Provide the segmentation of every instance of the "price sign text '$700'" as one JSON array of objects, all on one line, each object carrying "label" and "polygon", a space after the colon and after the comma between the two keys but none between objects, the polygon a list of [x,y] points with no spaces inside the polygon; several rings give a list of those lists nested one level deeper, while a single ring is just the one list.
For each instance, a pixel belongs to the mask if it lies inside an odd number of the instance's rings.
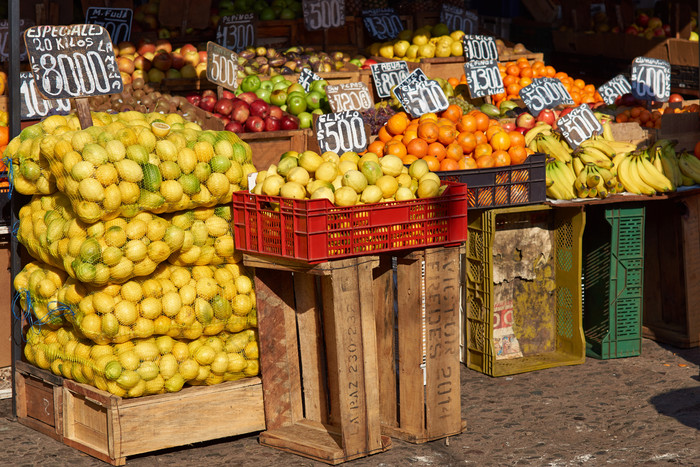
[{"label": "price sign text '$700'", "polygon": [[122,92],[123,82],[116,63],[112,43],[106,29],[101,26],[84,24],[68,26],[36,26],[28,29],[25,33],[24,38],[32,69],[40,92],[48,99],[69,98],[102,95]]},{"label": "price sign text '$700'", "polygon": [[342,154],[346,152],[360,152],[366,149],[368,143],[364,123],[360,114],[357,110],[344,112],[320,115],[316,123],[316,137],[322,152],[330,151],[338,154]]}]

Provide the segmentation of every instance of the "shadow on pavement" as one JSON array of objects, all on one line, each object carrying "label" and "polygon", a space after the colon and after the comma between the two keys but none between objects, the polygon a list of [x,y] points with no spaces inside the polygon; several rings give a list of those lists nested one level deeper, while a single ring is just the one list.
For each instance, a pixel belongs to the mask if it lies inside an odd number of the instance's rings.
[{"label": "shadow on pavement", "polygon": [[685,425],[700,430],[700,386],[691,388],[687,388],[675,390],[660,394],[651,398],[650,401],[659,413],[674,418]]},{"label": "shadow on pavement", "polygon": [[693,348],[687,349],[680,348],[667,344],[662,343],[658,343],[659,346],[684,359],[690,363],[695,365],[700,366],[700,347]]}]

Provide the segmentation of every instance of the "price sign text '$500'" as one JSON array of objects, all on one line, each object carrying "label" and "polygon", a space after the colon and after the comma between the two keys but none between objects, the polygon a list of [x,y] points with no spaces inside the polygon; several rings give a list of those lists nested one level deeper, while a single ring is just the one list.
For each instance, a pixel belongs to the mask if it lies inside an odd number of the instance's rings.
[{"label": "price sign text '$500'", "polygon": [[320,148],[322,152],[330,151],[339,154],[352,151],[357,152],[364,150],[368,144],[363,121],[358,111],[348,111],[334,114],[327,114],[319,116],[316,127],[316,135]]},{"label": "price sign text '$500'", "polygon": [[339,27],[345,24],[345,4],[344,0],[309,0],[303,2],[303,11],[305,22],[307,29],[312,30],[335,28]]},{"label": "price sign text '$500'", "polygon": [[409,111],[414,118],[416,118],[426,113],[433,112],[439,112],[445,110],[449,105],[445,95],[437,82],[431,80],[416,84],[414,89],[409,89],[404,92],[403,104]]}]

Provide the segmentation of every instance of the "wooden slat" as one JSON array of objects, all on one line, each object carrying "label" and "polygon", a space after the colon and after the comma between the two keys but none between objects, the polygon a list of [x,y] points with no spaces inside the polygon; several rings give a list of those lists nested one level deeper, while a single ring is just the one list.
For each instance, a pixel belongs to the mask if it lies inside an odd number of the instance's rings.
[{"label": "wooden slat", "polygon": [[316,280],[314,276],[306,274],[294,274],[294,286],[296,301],[297,321],[299,337],[299,348],[301,359],[301,368],[305,409],[304,414],[306,419],[326,423],[328,419],[328,413],[325,383],[325,361],[324,357],[322,325],[320,317],[321,310],[316,308]]},{"label": "wooden slat", "polygon": [[328,414],[328,424],[338,428],[340,431],[341,421],[339,399],[339,386],[337,369],[340,362],[338,360],[338,352],[336,341],[335,315],[332,310],[334,309],[333,284],[331,276],[321,276],[321,285],[322,317],[325,340],[327,376],[327,385],[329,397]]},{"label": "wooden slat", "polygon": [[359,310],[361,318],[361,339],[364,357],[363,361],[364,371],[361,375],[364,381],[366,421],[366,452],[370,453],[380,451],[382,447],[381,432],[380,401],[380,395],[376,330],[376,321],[374,305],[374,294],[371,286],[373,275],[373,265],[362,258],[358,258],[356,271],[358,284],[359,300]]},{"label": "wooden slat", "polygon": [[424,414],[425,406],[422,363],[422,332],[423,326],[422,319],[421,284],[422,256],[417,252],[398,257],[397,282],[401,291],[398,295],[398,320],[399,384],[399,423],[402,429],[416,433],[422,433],[425,428],[425,421]]},{"label": "wooden slat", "polygon": [[372,283],[374,296],[374,306],[376,318],[377,353],[378,363],[380,398],[380,417],[382,425],[389,426],[397,426],[397,405],[394,326],[395,328],[394,307],[393,273],[390,255],[381,256],[379,267],[374,270]]},{"label": "wooden slat", "polygon": [[689,341],[698,341],[700,337],[700,226],[700,196],[686,198],[687,215],[683,217],[682,225],[684,277],[685,281],[686,311],[686,330]]},{"label": "wooden slat", "polygon": [[315,426],[309,421],[302,420],[294,424],[267,431],[260,435],[260,444],[272,447],[330,464],[335,465],[349,460],[341,447],[342,441],[339,435],[332,434],[321,425]]},{"label": "wooden slat", "polygon": [[360,286],[356,268],[339,268],[333,271],[332,283],[334,310],[324,310],[324,316],[333,313],[335,318],[335,341],[338,351],[338,363],[337,368],[339,392],[339,400],[343,447],[347,457],[368,453],[367,412],[364,373],[364,349],[362,339],[362,319],[357,295]]},{"label": "wooden slat", "polygon": [[47,371],[29,365],[19,360],[16,364],[14,379],[16,394],[17,419],[19,423],[49,436],[61,442],[63,430],[62,425],[63,421],[61,415],[62,410],[61,385],[52,383],[48,380],[62,382],[62,378],[56,376]]},{"label": "wooden slat", "polygon": [[303,411],[296,328],[296,318],[294,308],[293,283],[291,274],[272,271],[265,269],[256,269],[255,279],[259,332],[260,361],[265,407],[265,416],[268,430],[291,424],[303,417]]},{"label": "wooden slat", "polygon": [[425,288],[427,339],[426,374],[426,418],[427,438],[441,437],[458,433],[462,430],[461,415],[459,345],[459,292],[460,286],[459,247],[435,248],[425,250]]}]

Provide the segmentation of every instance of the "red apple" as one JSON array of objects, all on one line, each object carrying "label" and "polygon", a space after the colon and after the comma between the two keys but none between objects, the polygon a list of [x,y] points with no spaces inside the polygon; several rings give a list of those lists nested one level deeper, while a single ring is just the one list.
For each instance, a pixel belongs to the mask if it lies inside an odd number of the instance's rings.
[{"label": "red apple", "polygon": [[299,119],[296,117],[289,114],[285,114],[281,119],[281,130],[295,130],[299,128]]},{"label": "red apple", "polygon": [[523,128],[530,129],[534,127],[536,123],[535,119],[529,112],[524,112],[518,116],[515,123],[517,127],[521,127]]},{"label": "red apple", "polygon": [[135,69],[134,63],[131,59],[124,57],[117,58],[117,63],[119,71],[130,75]]},{"label": "red apple", "polygon": [[654,30],[653,32],[655,37],[664,37],[666,36],[666,32],[664,31],[663,27],[659,27],[655,29]]},{"label": "red apple", "polygon": [[120,42],[117,47],[120,56],[128,55],[132,55],[137,51],[133,43],[124,41],[125,42]]},{"label": "red apple", "polygon": [[527,128],[521,127],[517,127],[516,126],[515,131],[519,132],[524,135],[530,130]]},{"label": "red apple", "polygon": [[625,29],[625,33],[628,34],[636,35],[638,34],[640,30],[633,24],[632,24]]},{"label": "red apple", "polygon": [[233,100],[235,98],[235,94],[233,92],[224,89],[222,92],[222,97]]},{"label": "red apple", "polygon": [[185,60],[182,54],[181,53],[173,52],[171,55],[172,62],[171,67],[176,69],[179,70],[185,65]]},{"label": "red apple", "polygon": [[506,123],[502,123],[501,126],[505,131],[513,131],[516,127],[516,126],[515,122],[504,122]]},{"label": "red apple", "polygon": [[279,119],[271,116],[269,116],[264,119],[265,127],[265,131],[279,131],[281,127],[281,123]]},{"label": "red apple", "polygon": [[238,98],[244,101],[249,104],[250,104],[256,100],[258,100],[258,99],[257,95],[253,92],[244,92],[239,95]]},{"label": "red apple", "polygon": [[221,120],[224,125],[227,125],[232,120],[226,116],[220,116],[222,117],[217,117]]},{"label": "red apple", "polygon": [[137,51],[138,55],[144,55],[148,52],[155,53],[156,49],[155,50],[155,46],[156,45],[151,42],[143,42],[144,40],[142,39],[139,46],[138,47]]},{"label": "red apple", "polygon": [[207,54],[206,50],[204,50],[198,52],[200,59],[200,63],[206,63],[207,61]]},{"label": "red apple", "polygon": [[229,116],[234,120],[242,124],[246,122],[246,121],[250,115],[249,105],[244,101],[239,100],[233,103],[233,108]]},{"label": "red apple", "polygon": [[159,39],[155,42],[155,46],[156,50],[163,50],[169,53],[173,51],[172,44],[167,40],[163,39]]},{"label": "red apple", "polygon": [[556,121],[556,116],[552,110],[550,109],[543,109],[539,114],[537,118],[537,122],[543,122],[552,126],[554,126],[554,125]]},{"label": "red apple", "polygon": [[143,56],[139,55],[140,56],[135,57],[134,61],[133,61],[135,69],[146,71],[146,72],[151,69],[152,64],[150,60],[149,60]]},{"label": "red apple", "polygon": [[662,20],[657,17],[653,17],[648,20],[648,25],[646,26],[650,29],[654,30],[658,28],[662,28],[663,24]]},{"label": "red apple", "polygon": [[201,97],[211,96],[216,97],[216,92],[210,89],[207,89],[203,91],[202,90]]},{"label": "red apple", "polygon": [[152,61],[153,67],[154,67],[164,72],[171,68],[172,62],[172,58],[170,53],[164,52],[158,52],[154,57]]},{"label": "red apple", "polygon": [[191,51],[198,52],[196,46],[192,45],[194,44],[187,43],[180,48],[180,52],[184,55],[186,52]]},{"label": "red apple", "polygon": [[637,16],[636,21],[636,23],[644,28],[649,24],[650,20],[650,18],[645,13],[641,13]]},{"label": "red apple", "polygon": [[568,107],[564,109],[559,113],[558,117],[562,117],[566,115],[572,111],[573,109],[572,107]]},{"label": "red apple", "polygon": [[187,101],[196,106],[199,106],[200,100],[201,102],[201,97],[198,93],[192,92],[193,93],[189,93],[186,97]]},{"label": "red apple", "polygon": [[257,99],[250,104],[250,112],[252,116],[256,116],[262,118],[267,118],[270,114],[270,106],[266,102],[261,99]]},{"label": "red apple", "polygon": [[667,37],[671,37],[671,28],[670,24],[664,24],[663,27],[664,32]]},{"label": "red apple", "polygon": [[225,129],[226,131],[230,131],[236,133],[242,133],[245,131],[243,125],[240,123],[236,121],[230,121],[229,123],[225,125]]},{"label": "red apple", "polygon": [[270,116],[275,118],[280,119],[283,117],[284,113],[281,109],[281,108],[275,105],[270,105]]},{"label": "red apple", "polygon": [[213,109],[216,103],[216,98],[213,96],[206,96],[201,98],[199,105],[199,107],[206,111],[211,112]]},{"label": "red apple", "polygon": [[228,116],[232,112],[233,108],[233,100],[225,98],[220,98],[216,103],[214,107],[214,111],[224,116]]},{"label": "red apple", "polygon": [[265,125],[264,121],[261,117],[255,116],[250,116],[246,121],[245,127],[247,131],[254,132],[260,132],[264,131]]}]

